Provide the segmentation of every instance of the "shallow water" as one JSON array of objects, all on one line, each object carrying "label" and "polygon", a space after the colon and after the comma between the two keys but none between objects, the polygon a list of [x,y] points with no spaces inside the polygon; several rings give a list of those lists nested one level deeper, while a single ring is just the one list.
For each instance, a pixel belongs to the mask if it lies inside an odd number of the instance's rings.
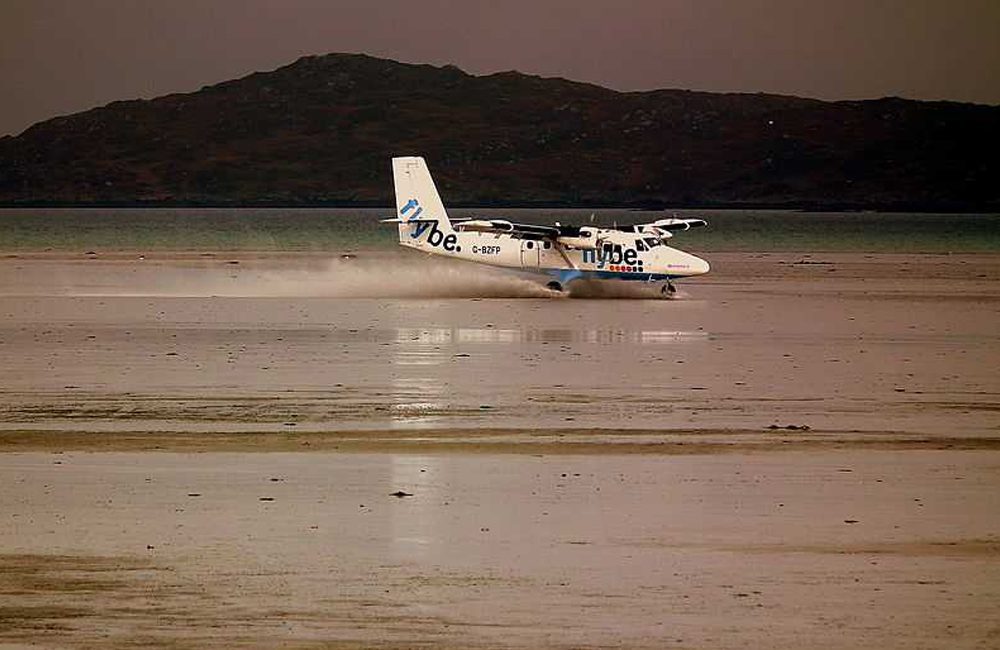
[{"label": "shallow water", "polygon": [[[395,227],[378,222],[392,211],[388,207],[380,209],[211,209],[207,208],[169,209],[70,208],[64,209],[0,209],[0,250],[204,250],[333,251],[392,248],[396,242]],[[640,223],[670,216],[707,218],[709,228],[681,234],[674,240],[679,247],[697,252],[726,251],[995,252],[1000,251],[1000,214],[821,213],[755,210],[689,210],[663,211],[535,209],[487,210],[452,209],[452,217],[480,216],[535,223],[593,223],[599,225]]]}]

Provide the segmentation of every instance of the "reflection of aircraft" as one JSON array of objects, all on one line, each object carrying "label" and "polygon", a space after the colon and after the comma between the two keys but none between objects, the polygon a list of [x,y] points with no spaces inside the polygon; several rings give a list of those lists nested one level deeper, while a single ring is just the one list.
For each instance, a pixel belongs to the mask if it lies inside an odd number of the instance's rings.
[{"label": "reflection of aircraft", "polygon": [[665,245],[674,232],[707,225],[702,219],[661,219],[651,223],[610,228],[587,226],[517,224],[506,220],[469,219],[450,221],[425,163],[422,157],[401,157],[392,159],[397,213],[395,218],[384,220],[398,224],[400,244],[430,253],[498,266],[515,268],[545,274],[552,278],[546,286],[559,291],[575,280],[588,279],[662,283],[661,293],[673,292],[672,279],[708,273],[709,264],[700,258]]}]

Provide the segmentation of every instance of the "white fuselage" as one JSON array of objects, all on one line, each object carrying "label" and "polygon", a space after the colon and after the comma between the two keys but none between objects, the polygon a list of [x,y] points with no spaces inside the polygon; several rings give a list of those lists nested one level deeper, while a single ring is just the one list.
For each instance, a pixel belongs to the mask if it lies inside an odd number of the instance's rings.
[{"label": "white fuselage", "polygon": [[503,233],[472,231],[442,231],[435,222],[403,226],[399,244],[428,252],[501,267],[515,268],[558,276],[564,281],[580,278],[643,281],[666,280],[703,274],[710,270],[707,262],[686,252],[664,245],[654,238],[635,233],[628,233],[610,230],[599,230],[599,244],[593,249],[582,249],[564,245],[546,238],[530,239]]}]

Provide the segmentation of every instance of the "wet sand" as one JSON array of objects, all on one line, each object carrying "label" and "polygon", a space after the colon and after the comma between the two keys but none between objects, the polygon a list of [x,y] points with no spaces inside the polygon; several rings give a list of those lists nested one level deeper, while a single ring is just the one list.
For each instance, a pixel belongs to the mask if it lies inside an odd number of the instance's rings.
[{"label": "wet sand", "polygon": [[682,285],[678,300],[591,300],[555,296],[530,280],[398,254],[362,253],[349,260],[314,254],[19,254],[0,261],[0,643],[64,646],[421,647],[935,647],[990,647],[1000,639],[1000,330],[1000,255],[713,254],[713,274]]},{"label": "wet sand", "polygon": [[10,453],[0,456],[4,488],[0,500],[0,641],[74,646],[283,647],[842,648],[989,647],[1000,635],[1000,523],[997,506],[1000,460],[995,451],[830,451],[676,456],[389,453]]},{"label": "wet sand", "polygon": [[713,255],[713,274],[683,284],[677,300],[589,300],[557,298],[536,283],[467,264],[443,264],[419,255],[361,254],[351,261],[316,255],[116,255],[96,258],[36,255],[0,259],[0,347],[5,373],[0,400],[0,429],[96,431],[327,431],[478,428],[652,430],[764,430],[770,426],[807,426],[814,432],[888,432],[948,437],[997,435],[1000,397],[1000,255]]}]

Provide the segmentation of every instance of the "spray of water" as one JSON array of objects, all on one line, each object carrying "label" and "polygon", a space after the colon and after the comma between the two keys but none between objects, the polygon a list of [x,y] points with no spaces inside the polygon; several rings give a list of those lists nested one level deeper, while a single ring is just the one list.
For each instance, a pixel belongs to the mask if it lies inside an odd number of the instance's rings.
[{"label": "spray of water", "polygon": [[325,269],[260,271],[234,275],[214,295],[291,296],[361,298],[540,298],[561,295],[534,281],[487,267],[425,258],[384,258],[333,259]]},{"label": "spray of water", "polygon": [[213,259],[194,264],[139,262],[126,273],[110,273],[94,284],[90,277],[85,288],[77,286],[78,277],[66,278],[64,293],[79,295],[115,295],[193,297],[310,297],[355,298],[598,298],[644,299],[670,297],[660,294],[660,284],[576,281],[562,292],[546,288],[546,277],[437,257],[361,253],[321,261],[314,258],[287,259],[257,258],[224,261]]},{"label": "spray of water", "polygon": [[325,270],[283,270],[257,273],[245,278],[237,275],[215,295],[294,296],[357,298],[553,298],[642,299],[676,297],[659,293],[662,285],[641,283],[578,281],[571,284],[564,293],[543,286],[548,278],[541,276],[520,275],[507,270],[438,258],[408,257],[383,259],[365,257],[333,260]]}]

